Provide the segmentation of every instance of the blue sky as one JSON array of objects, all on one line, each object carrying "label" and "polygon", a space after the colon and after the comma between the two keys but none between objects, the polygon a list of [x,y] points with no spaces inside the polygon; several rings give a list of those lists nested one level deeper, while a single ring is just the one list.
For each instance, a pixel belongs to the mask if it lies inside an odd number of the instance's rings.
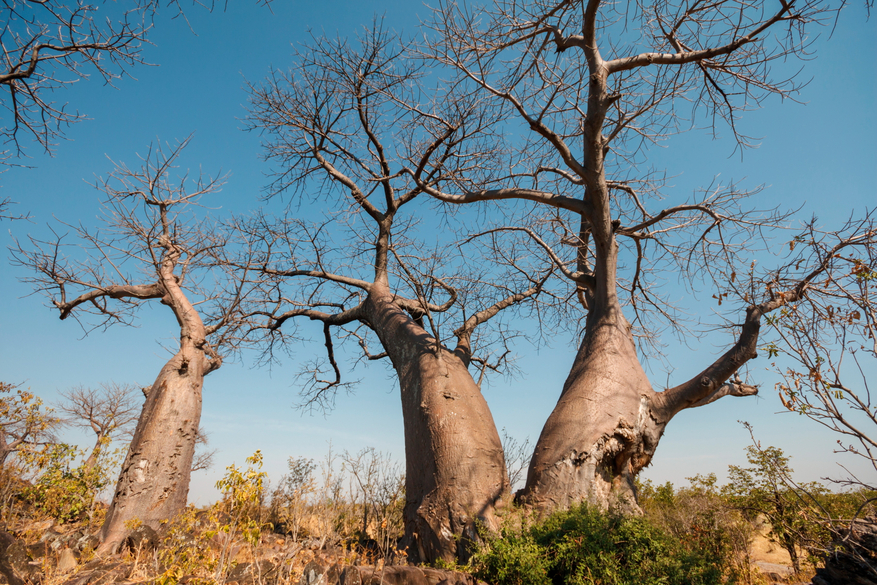
[{"label": "blue sky", "polygon": [[[110,88],[97,79],[81,81],[56,96],[90,118],[72,127],[50,158],[31,145],[27,169],[14,168],[0,176],[0,197],[19,202],[18,211],[31,213],[32,222],[2,223],[4,243],[43,231],[53,216],[68,221],[91,221],[98,213],[98,193],[86,183],[112,169],[108,159],[136,163],[135,156],[155,140],[173,142],[195,133],[184,160],[190,168],[232,173],[221,194],[211,202],[223,213],[257,208],[269,168],[261,159],[260,136],[242,130],[247,98],[244,82],[264,79],[270,68],[287,69],[293,46],[313,34],[351,35],[383,13],[391,27],[414,35],[418,19],[429,14],[424,6],[408,2],[274,2],[270,11],[247,0],[230,0],[227,11],[189,11],[189,22],[160,15],[144,56],[156,66],[140,66]],[[718,175],[750,185],[767,184],[764,203],[792,209],[802,205],[801,220],[816,214],[828,226],[877,203],[877,111],[875,107],[877,34],[858,4],[844,12],[831,39],[827,31],[815,42],[816,58],[806,64],[802,77],[813,79],[800,96],[804,104],[769,99],[762,110],[746,113],[740,123],[747,134],[763,137],[758,148],[739,155],[730,139],[715,140],[705,131],[689,132],[650,152],[652,165],[669,170],[674,187],[687,193]],[[401,410],[392,371],[378,364],[351,375],[362,380],[352,395],[340,395],[333,413],[312,415],[294,410],[298,389],[293,378],[297,360],[312,356],[312,349],[305,346],[272,370],[252,368],[252,362],[229,363],[205,380],[203,424],[219,452],[213,470],[194,475],[190,499],[203,503],[214,497],[213,484],[226,466],[261,448],[271,478],[279,479],[288,456],[322,457],[329,449],[356,451],[367,445],[403,458]],[[16,279],[24,274],[6,264],[0,272],[0,370],[4,381],[23,384],[50,402],[58,390],[110,381],[150,384],[168,356],[162,344],[172,347],[177,336],[172,315],[160,308],[143,311],[137,328],[117,328],[85,337],[73,321],[60,321],[43,300]],[[669,426],[646,478],[681,483],[692,474],[716,472],[722,478],[729,464],[744,464],[748,435],[737,420],[751,421],[761,442],[783,448],[804,481],[836,473],[833,438],[810,421],[781,411],[764,357],[751,365],[750,375],[764,386],[757,399],[729,399],[680,414]],[[499,426],[517,438],[535,440],[558,395],[574,354],[575,342],[564,333],[542,348],[520,347],[520,378],[493,381],[484,391]],[[686,379],[724,349],[725,337],[711,337],[693,347],[676,344],[669,349],[670,381]],[[686,305],[709,321],[715,308],[708,298],[685,298]],[[656,386],[665,383],[669,374],[658,363],[650,374]]]}]

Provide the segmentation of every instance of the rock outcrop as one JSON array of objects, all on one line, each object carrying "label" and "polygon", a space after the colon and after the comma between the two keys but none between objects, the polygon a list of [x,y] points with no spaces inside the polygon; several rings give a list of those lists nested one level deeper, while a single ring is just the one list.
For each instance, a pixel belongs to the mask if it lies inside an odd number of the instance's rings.
[{"label": "rock outcrop", "polygon": [[833,544],[837,550],[826,558],[824,567],[817,570],[816,575],[812,581],[812,585],[877,585],[877,515],[873,515],[853,522],[850,528],[838,537]]}]

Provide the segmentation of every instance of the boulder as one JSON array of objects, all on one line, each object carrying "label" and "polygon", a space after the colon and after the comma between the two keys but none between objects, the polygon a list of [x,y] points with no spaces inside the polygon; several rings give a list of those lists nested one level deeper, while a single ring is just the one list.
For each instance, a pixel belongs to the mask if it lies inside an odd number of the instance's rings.
[{"label": "boulder", "polygon": [[326,573],[329,567],[316,561],[311,561],[304,568],[302,576],[299,581],[299,585],[328,585],[326,577]]},{"label": "boulder", "polygon": [[33,559],[38,559],[46,556],[50,554],[51,550],[48,543],[37,542],[37,543],[26,545],[26,551],[29,557]]},{"label": "boulder", "polygon": [[8,585],[25,585],[25,581],[31,577],[38,569],[31,565],[25,546],[10,534],[4,530],[0,530],[0,572],[6,579]]},{"label": "boulder", "polygon": [[853,522],[850,528],[836,538],[833,544],[836,550],[825,559],[825,566],[816,570],[816,574],[812,580],[813,585],[877,585],[877,514]]},{"label": "boulder", "polygon": [[263,582],[271,579],[276,571],[276,567],[270,560],[262,560],[256,563],[240,563],[234,567],[225,579],[225,583],[229,585],[237,584],[240,585],[250,585]]},{"label": "boulder", "polygon": [[95,534],[86,534],[81,537],[73,544],[73,548],[80,553],[89,550],[96,550],[100,542],[99,537]]},{"label": "boulder", "polygon": [[50,528],[41,535],[39,542],[46,545],[52,552],[58,552],[62,548],[64,537],[65,536],[53,528]]},{"label": "boulder", "polygon": [[127,548],[134,552],[141,552],[146,553],[151,552],[157,548],[159,543],[159,537],[155,530],[146,524],[142,524],[127,534],[123,544],[123,548]]},{"label": "boulder", "polygon": [[72,572],[77,566],[77,560],[73,552],[70,548],[63,548],[60,554],[57,567],[57,571],[62,574],[66,574]]}]

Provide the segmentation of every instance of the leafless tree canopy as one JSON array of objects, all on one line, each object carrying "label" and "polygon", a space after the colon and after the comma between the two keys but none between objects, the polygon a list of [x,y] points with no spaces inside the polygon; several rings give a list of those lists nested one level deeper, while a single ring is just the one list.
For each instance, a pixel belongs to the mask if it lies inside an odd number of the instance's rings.
[{"label": "leafless tree canopy", "polygon": [[60,412],[66,415],[65,423],[78,427],[92,430],[96,435],[95,444],[84,465],[90,468],[96,465],[100,454],[112,440],[117,439],[121,436],[131,436],[141,411],[140,393],[135,386],[110,383],[101,385],[100,389],[86,388],[81,386],[59,393],[64,400],[57,407]]},{"label": "leafless tree canopy", "polygon": [[611,4],[597,1],[532,2],[523,4],[498,0],[481,9],[443,3],[436,12],[426,56],[457,72],[455,93],[479,97],[481,108],[491,108],[507,128],[520,133],[505,153],[504,172],[493,172],[474,181],[467,173],[455,173],[439,188],[420,185],[429,194],[451,203],[528,200],[557,211],[539,216],[525,233],[553,259],[578,289],[585,306],[601,269],[596,260],[611,235],[620,252],[613,273],[638,335],[652,342],[667,325],[684,331],[681,314],[661,288],[671,274],[712,288],[747,265],[767,229],[784,224],[789,216],[752,204],[761,187],[744,188],[732,182],[714,181],[686,200],[665,189],[665,174],[648,167],[648,148],[678,132],[706,123],[716,132],[728,128],[741,149],[751,145],[751,139],[738,131],[736,122],[741,112],[759,106],[768,96],[796,97],[800,85],[787,61],[807,56],[813,27],[831,20],[831,11],[823,2],[749,3],[731,1]]},{"label": "leafless tree canopy", "polygon": [[[57,90],[88,77],[98,77],[109,83],[126,75],[132,66],[143,63],[141,51],[159,7],[178,16],[184,16],[179,0],[169,0],[164,7],[159,0],[126,0],[110,3],[87,0],[1,0],[0,5],[0,46],[3,55],[0,67],[0,83],[3,87],[0,163],[7,157],[21,155],[27,140],[32,139],[49,152],[58,139],[63,137],[65,128],[85,117],[64,103],[55,102]],[[193,0],[193,4],[213,9],[215,2]],[[268,4],[269,0],[260,0],[259,4]]]},{"label": "leafless tree canopy", "polygon": [[104,383],[97,389],[80,386],[59,393],[64,400],[57,405],[58,411],[68,416],[67,423],[74,426],[90,429],[99,437],[122,435],[130,435],[139,414],[140,406],[140,391],[136,386],[114,383]]},{"label": "leafless tree canopy", "polygon": [[[776,386],[786,409],[807,417],[838,434],[837,451],[861,458],[877,472],[877,422],[871,377],[877,362],[877,245],[875,238],[877,228],[872,216],[851,221],[841,233],[847,235],[838,242],[838,235],[818,230],[813,223],[789,242],[792,270],[808,264],[824,265],[827,270],[809,283],[806,295],[799,302],[790,304],[767,320],[773,335],[764,348],[784,380]],[[876,489],[873,473],[869,478],[847,470],[847,477],[840,481],[869,489]]]},{"label": "leafless tree canopy", "polygon": [[195,442],[196,448],[191,468],[191,472],[206,470],[212,467],[215,455],[217,451],[216,449],[209,449],[209,437],[205,430],[199,427]]},{"label": "leafless tree canopy", "polygon": [[[295,68],[288,73],[275,72],[264,84],[252,86],[251,126],[265,133],[267,157],[278,169],[268,194],[291,196],[288,215],[278,220],[261,215],[237,226],[262,254],[263,295],[270,300],[269,325],[270,347],[296,333],[291,320],[299,316],[325,324],[326,360],[310,364],[311,397],[327,397],[322,391],[342,384],[334,347],[338,339],[360,346],[366,359],[383,358],[360,310],[373,282],[389,282],[397,303],[441,343],[453,335],[469,344],[477,325],[497,316],[500,310],[536,296],[553,270],[525,249],[513,248],[479,266],[465,266],[459,252],[476,250],[433,213],[434,204],[424,199],[418,182],[434,186],[447,181],[452,173],[479,175],[502,146],[490,126],[496,120],[469,101],[450,101],[448,90],[424,91],[430,81],[422,65],[402,42],[376,24],[359,38],[359,46],[344,40],[315,39],[313,46],[297,55]],[[494,367],[507,356],[506,342],[514,333],[497,319],[496,336],[480,338],[482,354],[473,358],[482,369]],[[301,201],[318,195],[336,207],[331,213],[313,219],[300,211]],[[340,327],[337,340],[329,331],[328,326]],[[530,304],[538,312],[542,305]]]},{"label": "leafless tree canopy", "polygon": [[99,179],[95,186],[104,193],[103,229],[81,224],[62,224],[65,233],[56,230],[53,240],[30,238],[30,247],[20,244],[13,252],[13,262],[37,272],[35,276],[25,278],[37,291],[48,294],[63,320],[71,316],[79,321],[86,333],[118,323],[131,324],[135,313],[146,301],[157,300],[171,306],[184,328],[190,316],[184,305],[174,306],[175,295],[184,293],[191,297],[206,324],[207,352],[212,356],[215,370],[222,362],[215,348],[235,344],[240,323],[237,318],[244,285],[222,261],[223,250],[229,239],[210,218],[198,219],[194,213],[201,198],[219,189],[224,180],[204,176],[175,178],[171,174],[187,140],[165,153],[160,147],[149,148],[140,169],[132,169],[120,162],[107,178]]},{"label": "leafless tree canopy", "polygon": [[104,5],[98,16],[100,5],[81,0],[72,2],[17,0],[4,0],[0,5],[0,20],[3,24],[1,39],[4,63],[0,69],[0,82],[6,91],[2,101],[4,113],[2,136],[4,145],[16,155],[22,152],[22,133],[48,150],[63,132],[64,127],[83,118],[79,113],[52,101],[54,91],[87,76],[96,74],[108,82],[118,78],[131,66],[141,61],[140,49],[150,26],[150,15],[155,6],[154,0],[135,0],[127,2],[125,7]]}]

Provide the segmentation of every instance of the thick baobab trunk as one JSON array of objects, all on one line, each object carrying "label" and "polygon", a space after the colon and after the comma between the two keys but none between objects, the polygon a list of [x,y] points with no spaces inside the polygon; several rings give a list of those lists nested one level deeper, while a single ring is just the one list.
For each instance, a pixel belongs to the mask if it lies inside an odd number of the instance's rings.
[{"label": "thick baobab trunk", "polygon": [[370,292],[364,311],[393,363],[400,381],[405,437],[406,461],[406,498],[405,515],[406,539],[409,545],[409,558],[428,563],[439,559],[450,561],[468,556],[468,544],[477,537],[477,526],[480,522],[489,529],[495,528],[494,512],[498,501],[509,489],[501,443],[492,416],[479,388],[458,355],[444,348],[437,348],[436,340],[395,304],[386,287],[375,284]]},{"label": "thick baobab trunk", "polygon": [[557,405],[547,421],[537,442],[529,470],[527,484],[518,496],[525,503],[545,512],[564,508],[584,500],[603,507],[617,504],[635,507],[634,480],[637,473],[650,461],[667,421],[657,421],[650,407],[655,394],[639,362],[628,324],[617,304],[601,312],[593,311],[589,315],[586,333]]},{"label": "thick baobab trunk", "polygon": [[161,521],[172,518],[186,506],[192,462],[201,413],[203,379],[209,363],[203,352],[188,342],[163,368],[149,391],[131,444],[123,465],[112,502],[99,535],[102,542],[99,552],[113,552],[130,529],[130,521],[138,521],[157,529]]},{"label": "thick baobab trunk", "polygon": [[616,506],[623,510],[638,511],[634,482],[637,475],[651,461],[667,423],[683,409],[706,405],[725,396],[749,396],[757,393],[756,387],[742,383],[734,372],[755,354],[760,307],[750,308],[740,339],[733,347],[696,377],[676,387],[660,392],[653,391],[638,359],[628,323],[617,304],[601,311],[594,309],[589,313],[585,336],[559,400],[542,431],[529,467],[527,483],[517,497],[524,503],[546,514],[584,500],[604,508]]}]

